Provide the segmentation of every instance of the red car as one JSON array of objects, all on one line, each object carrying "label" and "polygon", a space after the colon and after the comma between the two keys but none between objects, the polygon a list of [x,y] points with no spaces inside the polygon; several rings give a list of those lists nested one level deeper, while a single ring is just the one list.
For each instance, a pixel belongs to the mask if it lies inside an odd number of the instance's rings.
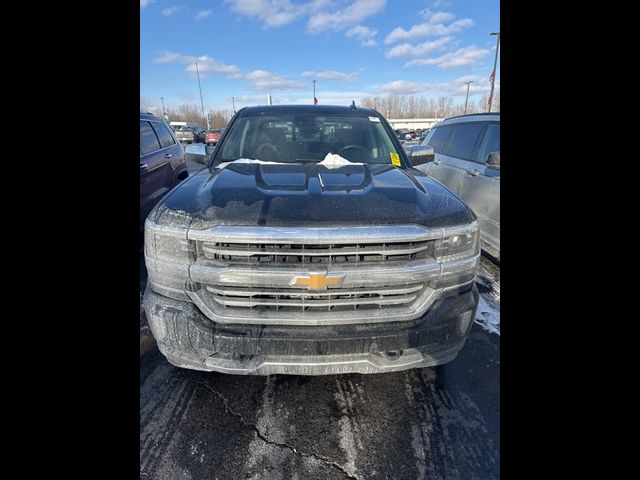
[{"label": "red car", "polygon": [[209,130],[205,135],[205,143],[208,145],[215,145],[221,137],[224,130],[225,129],[215,129],[213,130]]}]

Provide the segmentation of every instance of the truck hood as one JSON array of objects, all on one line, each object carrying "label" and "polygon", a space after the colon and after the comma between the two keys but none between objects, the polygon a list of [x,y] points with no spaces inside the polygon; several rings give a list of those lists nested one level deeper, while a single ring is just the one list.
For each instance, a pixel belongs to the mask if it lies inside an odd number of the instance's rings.
[{"label": "truck hood", "polygon": [[444,186],[417,169],[403,169],[383,164],[357,164],[334,168],[316,164],[271,164],[231,163],[222,168],[206,168],[188,179],[167,195],[155,213],[155,222],[162,224],[175,224],[176,218],[196,229],[207,228],[218,225],[267,226],[306,226],[310,227],[335,226],[416,224],[431,227],[444,227],[469,223],[476,217],[467,206]]}]

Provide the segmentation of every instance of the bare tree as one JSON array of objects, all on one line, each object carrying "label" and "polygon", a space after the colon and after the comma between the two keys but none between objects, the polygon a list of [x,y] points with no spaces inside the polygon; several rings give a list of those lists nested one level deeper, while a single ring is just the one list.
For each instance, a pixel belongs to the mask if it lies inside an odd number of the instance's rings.
[{"label": "bare tree", "polygon": [[217,129],[224,128],[232,116],[233,114],[232,110],[210,110],[209,113],[211,120],[212,128]]},{"label": "bare tree", "polygon": [[143,112],[150,112],[153,107],[153,105],[152,100],[147,97],[140,97],[140,111]]}]

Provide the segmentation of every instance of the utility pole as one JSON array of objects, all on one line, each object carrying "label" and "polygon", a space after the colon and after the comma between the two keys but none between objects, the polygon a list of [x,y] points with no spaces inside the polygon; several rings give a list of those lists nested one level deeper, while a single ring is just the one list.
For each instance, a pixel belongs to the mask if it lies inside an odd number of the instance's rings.
[{"label": "utility pole", "polygon": [[162,116],[165,122],[168,122],[168,114],[165,108],[164,103],[164,97],[159,97],[161,98],[162,106]]},{"label": "utility pole", "polygon": [[232,100],[233,112],[234,116],[236,114],[235,103],[235,97],[233,96],[231,98]]},{"label": "utility pole", "polygon": [[491,112],[493,96],[494,92],[495,78],[497,65],[498,53],[500,41],[500,32],[492,32],[491,35],[497,35],[497,41],[495,57],[493,70],[490,78],[491,80],[491,86],[490,93],[488,101],[488,112]]},{"label": "utility pole", "polygon": [[195,66],[196,64],[196,68],[198,83],[199,87],[201,104],[202,116],[203,119],[206,123],[206,118],[204,112],[203,100],[202,95],[200,80],[198,66],[197,60],[196,59]]},{"label": "utility pole", "polygon": [[467,110],[469,91],[470,83],[473,83],[473,81],[469,81],[465,82],[467,86],[466,93],[466,98],[465,103],[464,114],[468,113],[467,112]]},{"label": "utility pole", "polygon": [[316,91],[316,80],[313,80],[313,101],[314,105],[317,104]]}]

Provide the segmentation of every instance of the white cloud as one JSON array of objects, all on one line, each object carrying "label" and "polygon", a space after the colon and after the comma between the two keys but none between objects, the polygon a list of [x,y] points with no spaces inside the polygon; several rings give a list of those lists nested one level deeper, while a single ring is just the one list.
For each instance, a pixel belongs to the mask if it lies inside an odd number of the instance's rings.
[{"label": "white cloud", "polygon": [[405,56],[414,57],[422,57],[430,54],[442,48],[452,40],[452,37],[443,37],[443,38],[414,45],[407,43],[397,45],[387,51],[385,55],[388,58]]},{"label": "white cloud", "polygon": [[481,49],[473,45],[472,45],[443,55],[435,58],[424,58],[412,60],[404,65],[406,67],[419,66],[434,65],[442,69],[456,68],[466,66],[470,66],[476,63],[481,59],[487,56],[492,52],[488,49]]},{"label": "white cloud", "polygon": [[433,7],[436,8],[443,8],[447,7],[451,5],[451,2],[444,0],[436,0],[435,2],[434,0]]},{"label": "white cloud", "polygon": [[182,6],[172,6],[161,10],[161,14],[164,16],[170,16],[179,11],[184,9],[184,7]]},{"label": "white cloud", "polygon": [[420,14],[428,23],[432,24],[438,24],[447,22],[452,21],[455,17],[455,15],[449,12],[445,12],[441,11],[435,12],[429,9],[425,9],[420,12]]},{"label": "white cloud", "polygon": [[489,87],[488,78],[475,75],[466,75],[446,82],[434,83],[427,83],[413,82],[405,80],[397,80],[380,85],[374,88],[374,92],[378,94],[405,95],[414,95],[419,94],[433,96],[466,96],[466,86],[465,82],[472,81],[469,90],[470,95],[487,93]]},{"label": "white cloud", "polygon": [[154,3],[155,3],[155,0],[140,0],[140,8],[142,9],[146,8],[149,4]]},{"label": "white cloud", "polygon": [[377,34],[378,31],[365,26],[359,25],[354,27],[353,27],[345,32],[347,37],[354,37],[362,40],[363,39],[369,38]]},{"label": "white cloud", "polygon": [[386,0],[356,0],[342,9],[331,12],[320,12],[310,17],[307,23],[307,30],[311,33],[321,33],[328,30],[342,30],[351,26],[359,23],[366,18],[374,15],[380,12],[386,6]]},{"label": "white cloud", "polygon": [[432,23],[432,18],[437,18],[445,12],[438,12],[436,13],[430,12],[431,18],[422,24],[413,25],[408,31],[401,27],[397,27],[390,32],[385,38],[384,43],[389,44],[401,40],[408,40],[428,36],[443,36],[458,32],[465,28],[473,25],[474,21],[469,18],[464,18],[456,21],[446,26],[442,23]]},{"label": "white cloud", "polygon": [[196,72],[195,62],[198,61],[198,70],[202,78],[207,73],[220,73],[229,75],[239,73],[240,69],[234,65],[227,65],[220,62],[205,55],[199,57],[181,54],[169,51],[164,51],[155,58],[154,63],[160,64],[179,63],[186,64],[185,72],[195,76]]},{"label": "white cloud", "polygon": [[264,91],[294,89],[306,88],[305,84],[268,71],[258,69],[250,72],[242,72],[236,65],[227,65],[216,60],[206,55],[197,57],[169,51],[163,51],[155,58],[154,63],[161,64],[181,63],[186,65],[185,72],[194,77],[196,76],[196,67],[195,62],[198,61],[198,71],[201,78],[205,78],[207,73],[215,73],[224,74],[231,79],[238,79],[247,80],[257,91]]},{"label": "white cloud", "polygon": [[199,20],[208,17],[212,12],[212,10],[200,10],[195,17],[196,20]]},{"label": "white cloud", "polygon": [[379,32],[366,26],[358,25],[351,28],[345,32],[345,35],[350,38],[356,38],[361,40],[361,46],[374,46],[378,43],[372,38]]},{"label": "white cloud", "polygon": [[307,87],[305,84],[285,77],[275,73],[263,70],[256,70],[246,73],[239,73],[231,76],[231,78],[235,78],[244,79],[248,81],[255,90],[268,92],[274,90],[301,89]]},{"label": "white cloud", "polygon": [[301,73],[301,77],[328,80],[353,81],[357,80],[360,74],[360,71],[356,71],[349,73],[341,72],[333,70],[328,70],[326,71],[305,71]]},{"label": "white cloud", "polygon": [[300,4],[294,4],[289,0],[225,0],[225,3],[230,5],[233,11],[240,14],[257,19],[262,23],[264,28],[279,27],[287,24],[303,16],[312,14],[331,4],[331,0],[313,0]]}]

